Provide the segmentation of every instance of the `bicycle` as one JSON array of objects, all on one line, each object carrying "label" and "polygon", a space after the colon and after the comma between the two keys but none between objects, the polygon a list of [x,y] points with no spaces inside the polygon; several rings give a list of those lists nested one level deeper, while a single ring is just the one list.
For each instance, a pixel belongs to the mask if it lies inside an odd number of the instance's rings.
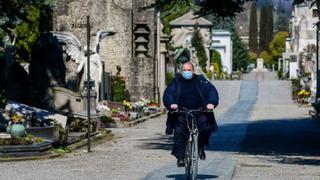
[{"label": "bicycle", "polygon": [[[201,108],[194,110],[188,110],[187,108],[181,107],[180,108],[174,111],[172,111],[173,113],[186,114],[187,125],[189,132],[189,136],[186,147],[185,156],[185,169],[186,179],[188,180],[191,178],[192,180],[196,180],[197,179],[198,169],[198,162],[199,158],[198,147],[198,143],[199,131],[196,124],[196,118],[193,113],[198,113],[209,112],[209,110],[203,110],[203,108]],[[191,118],[188,117],[190,116]]]}]

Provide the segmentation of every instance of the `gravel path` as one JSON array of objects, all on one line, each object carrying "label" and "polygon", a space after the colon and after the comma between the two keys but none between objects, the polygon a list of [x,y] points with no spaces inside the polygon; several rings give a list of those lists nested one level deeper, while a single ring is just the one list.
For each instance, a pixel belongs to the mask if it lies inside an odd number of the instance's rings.
[{"label": "gravel path", "polygon": [[115,136],[113,140],[105,142],[92,148],[93,152],[88,154],[85,149],[69,154],[65,157],[49,160],[35,161],[17,162],[1,163],[0,165],[1,177],[5,179],[43,179],[72,179],[77,180],[81,179],[85,180],[90,179],[112,179],[116,180],[141,179],[149,172],[165,163],[174,162],[173,157],[169,155],[170,141],[163,135],[164,127],[164,117],[159,117],[150,120],[133,128],[113,129]]}]

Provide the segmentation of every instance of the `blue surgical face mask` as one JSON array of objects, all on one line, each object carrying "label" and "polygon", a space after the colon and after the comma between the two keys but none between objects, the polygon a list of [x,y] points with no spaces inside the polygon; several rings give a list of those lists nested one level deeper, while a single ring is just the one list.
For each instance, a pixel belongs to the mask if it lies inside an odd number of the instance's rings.
[{"label": "blue surgical face mask", "polygon": [[190,80],[193,76],[193,72],[191,71],[182,71],[182,75],[184,79]]}]

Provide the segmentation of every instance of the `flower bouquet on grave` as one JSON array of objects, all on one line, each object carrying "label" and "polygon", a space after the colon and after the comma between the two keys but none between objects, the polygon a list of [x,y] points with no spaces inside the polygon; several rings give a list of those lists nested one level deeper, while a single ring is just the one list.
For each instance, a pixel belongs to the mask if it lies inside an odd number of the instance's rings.
[{"label": "flower bouquet on grave", "polygon": [[300,90],[298,93],[298,102],[301,104],[307,104],[308,102],[308,98],[310,97],[311,93],[308,91],[304,90]]},{"label": "flower bouquet on grave", "polygon": [[137,112],[137,113],[141,113],[145,111],[147,106],[150,102],[149,100],[142,98],[140,100],[134,103],[133,110]]},{"label": "flower bouquet on grave", "polygon": [[159,103],[158,103],[155,101],[150,101],[150,103],[148,103],[148,107],[159,107]]},{"label": "flower bouquet on grave", "polygon": [[13,114],[10,118],[12,124],[22,124],[24,120],[22,116],[23,115],[16,114],[18,113],[13,113]]},{"label": "flower bouquet on grave", "polygon": [[126,113],[133,108],[130,102],[129,102],[125,100],[123,101],[123,105],[125,109],[125,111]]}]

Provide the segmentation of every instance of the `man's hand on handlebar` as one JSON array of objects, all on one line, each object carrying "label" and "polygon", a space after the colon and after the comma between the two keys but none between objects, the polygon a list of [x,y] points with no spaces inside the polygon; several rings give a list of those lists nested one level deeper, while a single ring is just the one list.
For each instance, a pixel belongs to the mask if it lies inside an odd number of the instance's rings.
[{"label": "man's hand on handlebar", "polygon": [[213,110],[214,109],[214,105],[212,104],[207,104],[207,109],[209,110]]},{"label": "man's hand on handlebar", "polygon": [[[213,110],[215,108],[213,104],[207,104],[206,108],[209,110]],[[170,108],[173,110],[177,110],[178,109],[178,105],[176,104],[171,104]]]},{"label": "man's hand on handlebar", "polygon": [[178,105],[176,104],[171,104],[170,108],[173,110],[176,110],[178,107]]}]

